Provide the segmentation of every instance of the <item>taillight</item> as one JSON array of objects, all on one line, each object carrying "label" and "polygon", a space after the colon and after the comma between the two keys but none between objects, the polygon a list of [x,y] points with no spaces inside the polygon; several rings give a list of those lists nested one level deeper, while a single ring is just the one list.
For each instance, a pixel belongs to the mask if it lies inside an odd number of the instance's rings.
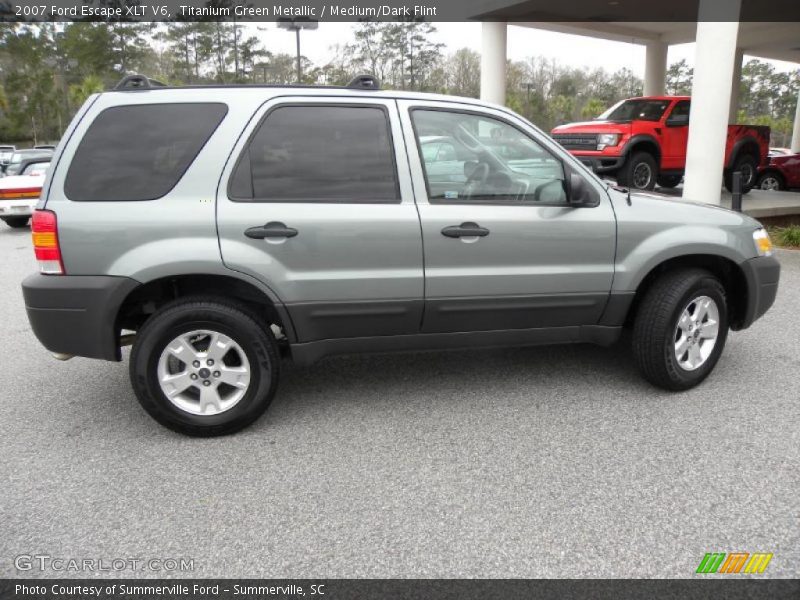
[{"label": "taillight", "polygon": [[0,199],[35,199],[40,197],[42,187],[27,187],[25,188],[18,188],[4,189],[0,190]]},{"label": "taillight", "polygon": [[32,217],[31,226],[33,244],[36,258],[39,263],[40,272],[44,274],[57,274],[61,275],[65,273],[58,239],[56,214],[48,210],[35,210]]}]

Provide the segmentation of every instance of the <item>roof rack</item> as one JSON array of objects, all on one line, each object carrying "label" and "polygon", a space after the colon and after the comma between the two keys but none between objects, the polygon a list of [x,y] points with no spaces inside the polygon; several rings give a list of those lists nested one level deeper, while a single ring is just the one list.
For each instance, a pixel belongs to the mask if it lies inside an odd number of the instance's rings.
[{"label": "roof rack", "polygon": [[155,87],[166,87],[166,84],[157,80],[149,78],[143,75],[137,74],[131,74],[124,77],[117,84],[113,89],[116,90],[128,90],[149,89]]},{"label": "roof rack", "polygon": [[361,89],[376,90],[381,90],[378,81],[374,76],[367,74],[361,74],[363,75],[358,75],[349,82],[347,86],[349,88]]},{"label": "roof rack", "polygon": [[[166,88],[171,87],[164,83],[140,74],[129,74],[124,77],[112,88],[117,91],[134,90],[144,90],[156,88]],[[368,74],[361,74],[353,78],[345,87],[350,89],[369,90],[380,90],[380,86],[376,77]],[[257,84],[251,87],[286,87],[309,88],[335,88],[340,86],[311,85],[295,84],[269,84],[259,85]],[[247,87],[249,84],[234,84],[230,85],[220,84],[209,84],[207,85],[176,86],[180,88],[191,87]]]}]

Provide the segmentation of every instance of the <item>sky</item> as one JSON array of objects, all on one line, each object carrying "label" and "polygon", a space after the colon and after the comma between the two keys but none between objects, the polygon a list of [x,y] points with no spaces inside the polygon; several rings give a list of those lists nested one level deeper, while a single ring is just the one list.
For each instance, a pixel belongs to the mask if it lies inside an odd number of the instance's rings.
[{"label": "sky", "polygon": [[[644,75],[645,52],[644,46],[622,42],[602,40],[510,25],[507,33],[508,59],[521,60],[535,55],[555,59],[561,64],[576,67],[603,68],[610,72],[627,67],[640,76]],[[331,57],[330,46],[352,42],[353,23],[329,23],[322,22],[318,29],[301,33],[301,53],[317,64],[325,63]],[[445,50],[449,53],[463,47],[468,47],[480,52],[481,36],[481,24],[471,22],[435,23],[437,40],[445,45]],[[253,29],[252,33],[261,36],[266,47],[270,52],[295,54],[295,34],[278,28],[273,22],[247,25]],[[670,46],[668,60],[669,64],[685,59],[691,65],[693,61],[694,43]],[[782,71],[796,70],[798,65],[781,61],[769,61]]]}]

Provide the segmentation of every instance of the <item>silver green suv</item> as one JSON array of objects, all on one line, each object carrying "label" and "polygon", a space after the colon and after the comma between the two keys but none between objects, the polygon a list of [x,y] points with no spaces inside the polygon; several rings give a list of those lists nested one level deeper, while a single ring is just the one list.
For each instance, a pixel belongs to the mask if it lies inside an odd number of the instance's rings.
[{"label": "silver green suv", "polygon": [[773,304],[780,272],[765,231],[750,217],[715,207],[612,189],[535,126],[503,107],[464,98],[379,90],[366,78],[348,87],[153,87],[142,77],[116,90],[91,96],[75,117],[55,154],[32,225],[34,246],[41,272],[24,280],[23,291],[30,323],[41,343],[60,358],[76,356],[121,361],[121,346],[132,343],[130,378],[141,405],[164,426],[192,435],[218,435],[240,430],[261,416],[276,392],[282,355],[306,364],[331,354],[587,342],[609,346],[630,327],[635,358],[645,378],[664,389],[683,390],[702,382],[718,361],[729,331],[746,328]]}]

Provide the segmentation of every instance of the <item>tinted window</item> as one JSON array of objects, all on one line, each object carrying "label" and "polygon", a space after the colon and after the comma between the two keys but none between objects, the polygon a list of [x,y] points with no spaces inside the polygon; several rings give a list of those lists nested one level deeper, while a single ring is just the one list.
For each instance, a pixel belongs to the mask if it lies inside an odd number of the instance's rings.
[{"label": "tinted window", "polygon": [[[429,200],[434,203],[494,202],[507,204],[520,203],[538,203],[550,205],[566,204],[565,171],[560,161],[523,132],[504,122],[490,117],[470,113],[424,110],[412,110],[412,118],[423,162]],[[436,153],[426,150],[432,139],[437,144]]]},{"label": "tinted window", "polygon": [[152,200],[164,196],[176,185],[227,113],[227,105],[215,104],[159,104],[123,106],[106,109],[93,122],[81,141],[70,166],[65,183],[65,192],[68,199],[82,201],[125,201]]},{"label": "tinted window", "polygon": [[679,124],[689,125],[690,107],[690,101],[681,101],[676,104],[668,118],[668,123],[676,125]]},{"label": "tinted window", "polygon": [[262,122],[239,161],[232,177],[229,192],[232,199],[280,202],[391,202],[399,199],[388,118],[383,109],[375,107],[331,106],[282,106],[271,111]]},{"label": "tinted window", "polygon": [[626,122],[636,120],[655,121],[659,121],[670,102],[669,100],[655,100],[634,99],[623,101],[614,106],[596,118],[596,120],[604,120]]}]

